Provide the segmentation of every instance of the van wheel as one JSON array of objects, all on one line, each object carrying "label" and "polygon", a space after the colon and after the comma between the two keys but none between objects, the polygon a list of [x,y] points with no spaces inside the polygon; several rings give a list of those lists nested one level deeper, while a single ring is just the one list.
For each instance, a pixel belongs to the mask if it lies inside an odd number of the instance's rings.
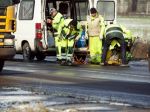
[{"label": "van wheel", "polygon": [[0,60],[0,73],[3,69],[4,63],[4,60]]},{"label": "van wheel", "polygon": [[34,55],[31,51],[31,49],[28,43],[25,43],[23,46],[23,58],[25,61],[29,61],[33,60],[35,56]]},{"label": "van wheel", "polygon": [[44,60],[46,56],[44,54],[38,53],[37,52],[36,57],[38,61],[43,61]]}]

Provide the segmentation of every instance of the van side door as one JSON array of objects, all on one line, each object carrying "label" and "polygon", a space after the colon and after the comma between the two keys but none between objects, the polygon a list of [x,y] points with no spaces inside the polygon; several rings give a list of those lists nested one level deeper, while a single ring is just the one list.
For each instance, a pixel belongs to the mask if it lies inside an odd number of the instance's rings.
[{"label": "van side door", "polygon": [[35,0],[22,0],[18,6],[17,19],[17,26],[15,34],[14,32],[16,39],[16,43],[15,41],[17,53],[19,51],[22,51],[22,47],[24,42],[28,42],[30,46],[31,49],[34,50],[34,46],[35,32],[34,16],[34,14]]}]

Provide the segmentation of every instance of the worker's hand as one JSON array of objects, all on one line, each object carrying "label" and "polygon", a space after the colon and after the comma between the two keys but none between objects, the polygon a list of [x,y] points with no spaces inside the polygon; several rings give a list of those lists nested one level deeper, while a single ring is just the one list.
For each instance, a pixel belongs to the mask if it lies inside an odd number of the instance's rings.
[{"label": "worker's hand", "polygon": [[85,39],[88,39],[88,34],[85,34]]},{"label": "worker's hand", "polygon": [[75,41],[78,41],[80,37],[79,34],[75,39]]},{"label": "worker's hand", "polygon": [[47,19],[47,23],[48,23],[52,24],[52,20],[51,19]]}]

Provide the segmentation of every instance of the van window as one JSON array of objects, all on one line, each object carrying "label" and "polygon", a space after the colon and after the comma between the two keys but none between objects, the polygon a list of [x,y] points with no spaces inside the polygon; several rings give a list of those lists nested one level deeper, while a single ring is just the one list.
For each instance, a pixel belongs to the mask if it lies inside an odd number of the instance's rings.
[{"label": "van window", "polygon": [[34,9],[34,0],[22,0],[20,4],[19,16],[19,20],[32,20],[33,19]]},{"label": "van window", "polygon": [[97,9],[99,13],[103,16],[106,21],[113,21],[115,18],[115,2],[113,1],[98,1],[97,4]]},{"label": "van window", "polygon": [[80,21],[83,20],[81,21],[86,20],[86,17],[88,9],[88,2],[76,2],[75,5],[76,5],[77,19],[78,20]]},{"label": "van window", "polygon": [[12,5],[12,0],[0,0],[0,7],[4,7]]},{"label": "van window", "polygon": [[58,9],[61,14],[65,16],[63,17],[67,16],[66,17],[70,16],[68,14],[69,10],[68,12],[69,8],[69,4],[66,2],[63,2],[59,3],[59,9]]},{"label": "van window", "polygon": [[57,9],[65,18],[67,18],[71,16],[70,13],[70,4],[69,6],[70,2],[68,1],[63,2],[65,1],[55,1],[55,3],[51,2],[48,3],[48,8],[46,9],[50,10],[50,8],[54,8],[53,7]]}]

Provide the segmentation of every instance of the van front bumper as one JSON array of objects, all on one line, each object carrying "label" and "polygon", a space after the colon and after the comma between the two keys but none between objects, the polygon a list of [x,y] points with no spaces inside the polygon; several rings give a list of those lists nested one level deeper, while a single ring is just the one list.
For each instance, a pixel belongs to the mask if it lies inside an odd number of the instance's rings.
[{"label": "van front bumper", "polygon": [[14,57],[16,53],[16,52],[15,48],[0,48],[0,59],[10,59]]}]

